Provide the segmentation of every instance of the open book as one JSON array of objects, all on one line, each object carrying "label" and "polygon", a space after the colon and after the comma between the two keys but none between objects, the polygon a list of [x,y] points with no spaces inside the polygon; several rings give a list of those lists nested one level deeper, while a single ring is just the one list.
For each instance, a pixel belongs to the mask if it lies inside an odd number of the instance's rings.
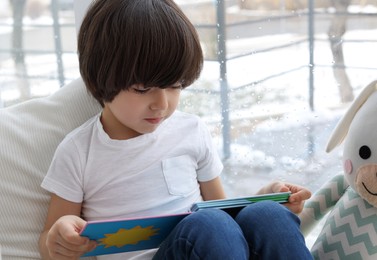
[{"label": "open book", "polygon": [[278,193],[258,195],[247,197],[207,201],[200,202],[193,204],[190,212],[173,215],[168,215],[148,217],[128,219],[97,221],[89,221],[80,233],[81,235],[97,241],[98,245],[94,250],[84,255],[87,256],[110,254],[156,248],[161,244],[179,222],[185,217],[190,214],[195,214],[196,211],[211,208],[216,208],[224,210],[233,217],[244,207],[252,203],[265,200],[270,200],[282,203],[287,202],[291,192],[284,192]]}]

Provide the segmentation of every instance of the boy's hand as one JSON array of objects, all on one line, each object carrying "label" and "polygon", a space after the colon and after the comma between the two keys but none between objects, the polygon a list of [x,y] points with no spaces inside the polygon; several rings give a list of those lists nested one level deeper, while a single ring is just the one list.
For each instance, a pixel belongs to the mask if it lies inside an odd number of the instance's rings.
[{"label": "boy's hand", "polygon": [[54,224],[50,229],[47,235],[46,243],[51,259],[61,260],[68,259],[77,259],[83,254],[94,249],[96,246],[96,242],[80,236],[79,233],[86,223],[84,220],[76,216],[64,216],[57,220]]},{"label": "boy's hand", "polygon": [[298,214],[302,211],[304,206],[305,200],[309,199],[311,196],[311,192],[307,189],[301,186],[288,183],[285,183],[277,181],[270,184],[262,189],[259,193],[271,193],[286,192],[290,191],[291,193],[288,203],[283,204],[290,209],[293,213]]}]

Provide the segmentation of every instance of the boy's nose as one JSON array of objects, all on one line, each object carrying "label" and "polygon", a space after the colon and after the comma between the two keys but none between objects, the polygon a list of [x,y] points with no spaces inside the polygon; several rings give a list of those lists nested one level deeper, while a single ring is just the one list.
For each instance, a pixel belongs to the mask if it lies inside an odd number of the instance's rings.
[{"label": "boy's nose", "polygon": [[168,108],[168,96],[166,92],[166,89],[156,88],[154,92],[152,103],[151,102],[150,108],[153,110],[164,110]]}]

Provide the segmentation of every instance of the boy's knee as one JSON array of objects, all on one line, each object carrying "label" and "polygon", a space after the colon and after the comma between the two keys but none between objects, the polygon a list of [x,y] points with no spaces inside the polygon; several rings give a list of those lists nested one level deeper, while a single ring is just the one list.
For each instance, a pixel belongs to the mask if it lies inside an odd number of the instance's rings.
[{"label": "boy's knee", "polygon": [[217,230],[222,226],[226,226],[231,223],[234,222],[233,218],[225,212],[221,210],[217,209],[207,209],[205,210],[201,210],[197,212],[195,212],[191,214],[182,221],[185,225],[188,225],[193,227],[191,228],[202,229],[202,228],[209,229],[213,229]]},{"label": "boy's knee", "polygon": [[249,223],[256,223],[256,224],[267,221],[271,223],[273,222],[282,223],[286,222],[288,218],[296,222],[300,222],[297,216],[284,206],[276,202],[270,201],[263,201],[261,202],[255,203],[248,206],[241,210],[239,214],[237,215],[236,219],[239,224],[245,221]]},{"label": "boy's knee", "polygon": [[[249,259],[249,249],[246,241],[240,228],[233,218],[224,211],[217,209],[205,209],[191,214],[183,219],[164,242],[156,254],[163,259],[181,259],[185,258],[196,259]],[[170,254],[173,257],[165,257]]]},{"label": "boy's knee", "polygon": [[234,219],[230,215],[223,211],[218,209],[205,209],[191,214],[182,220],[179,224],[179,232],[180,236],[206,240],[208,239],[215,240],[214,237],[244,237],[241,229]]}]

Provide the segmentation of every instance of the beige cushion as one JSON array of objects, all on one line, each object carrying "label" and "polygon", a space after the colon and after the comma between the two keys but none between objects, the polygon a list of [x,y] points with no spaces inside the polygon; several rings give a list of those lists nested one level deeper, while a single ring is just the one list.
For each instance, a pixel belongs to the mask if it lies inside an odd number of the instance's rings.
[{"label": "beige cushion", "polygon": [[40,259],[38,251],[38,239],[43,226],[48,207],[49,194],[40,187],[40,183],[45,175],[57,146],[66,134],[99,112],[101,108],[88,94],[81,79],[77,79],[48,97],[31,100],[17,105],[0,110],[0,218],[0,241],[2,256],[2,260],[15,259]]}]

